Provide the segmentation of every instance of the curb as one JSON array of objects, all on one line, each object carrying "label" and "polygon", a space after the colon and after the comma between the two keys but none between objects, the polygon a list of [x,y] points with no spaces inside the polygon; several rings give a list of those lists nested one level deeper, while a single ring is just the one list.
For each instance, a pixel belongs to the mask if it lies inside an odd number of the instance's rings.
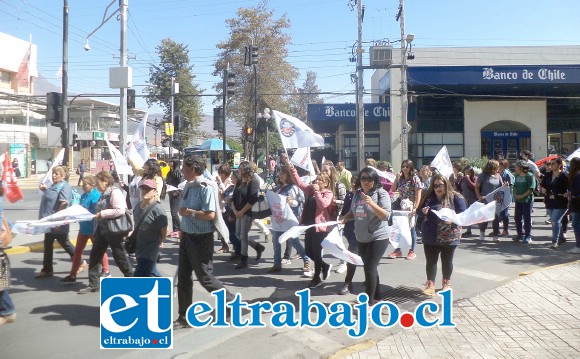
[{"label": "curb", "polygon": [[[32,252],[44,252],[44,242],[36,242],[27,245],[19,246],[15,246],[4,250],[5,253],[11,255],[22,254]],[[55,243],[53,248],[63,248],[58,242]],[[73,245],[76,246],[76,239],[72,239],[74,240],[70,240]],[[87,244],[92,244],[93,243],[89,241]]]},{"label": "curb", "polygon": [[580,260],[575,260],[568,262],[554,265],[536,269],[519,273],[519,277],[523,277],[534,273],[546,270],[551,269],[568,266],[571,265],[575,264],[580,263]]},{"label": "curb", "polygon": [[344,348],[327,357],[327,359],[339,359],[344,358],[348,356],[365,350],[377,345],[379,343],[374,340],[365,340],[365,341],[358,343],[352,345]]}]

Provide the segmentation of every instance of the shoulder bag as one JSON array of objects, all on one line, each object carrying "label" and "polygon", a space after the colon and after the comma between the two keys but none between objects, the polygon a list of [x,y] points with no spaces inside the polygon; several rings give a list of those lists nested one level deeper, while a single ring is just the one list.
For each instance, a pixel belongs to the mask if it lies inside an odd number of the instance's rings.
[{"label": "shoulder bag", "polygon": [[[133,229],[134,227],[133,211],[130,209],[126,209],[124,214],[119,217],[115,218],[106,218],[102,219],[100,226],[100,230],[103,235],[127,236]],[[107,209],[111,209],[110,199],[112,190],[107,197]]]},{"label": "shoulder bag", "polygon": [[267,199],[264,192],[261,189],[258,193],[258,200],[254,204],[251,209],[252,219],[263,219],[269,217],[272,213]]},{"label": "shoulder bag", "polygon": [[130,254],[135,253],[137,241],[137,235],[139,226],[141,225],[143,221],[146,217],[151,211],[155,205],[156,204],[151,204],[145,211],[142,216],[139,220],[134,228],[136,228],[126,240],[124,244],[124,247],[126,251]]}]

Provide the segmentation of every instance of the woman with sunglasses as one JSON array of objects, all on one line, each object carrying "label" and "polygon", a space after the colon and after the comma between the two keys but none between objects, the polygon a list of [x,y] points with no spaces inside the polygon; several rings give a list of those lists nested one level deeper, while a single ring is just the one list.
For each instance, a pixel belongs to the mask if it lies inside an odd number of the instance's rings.
[{"label": "woman with sunglasses", "polygon": [[451,183],[448,178],[439,174],[435,174],[432,178],[431,184],[423,201],[421,212],[425,219],[422,225],[423,243],[426,260],[426,270],[427,280],[424,294],[429,295],[435,295],[435,282],[437,271],[437,265],[439,257],[441,257],[442,269],[442,291],[450,287],[450,281],[453,270],[453,259],[455,250],[460,242],[461,232],[461,227],[455,225],[441,219],[434,213],[430,210],[439,210],[443,208],[449,208],[457,213],[461,213],[467,208],[465,200],[460,194],[454,191]]},{"label": "woman with sunglasses", "polygon": [[[365,291],[369,298],[369,305],[373,305],[382,299],[380,293],[380,284],[378,272],[378,265],[389,244],[388,225],[388,219],[391,214],[391,203],[389,194],[382,187],[378,174],[374,169],[366,167],[359,174],[361,188],[354,194],[349,212],[340,219],[345,222],[355,219],[354,229],[358,245],[358,253],[362,259],[365,276]],[[353,288],[348,288],[351,293]]]},{"label": "woman with sunglasses", "polygon": [[[398,173],[394,182],[391,188],[392,192],[399,191],[399,201],[407,199],[411,200],[413,203],[413,207],[411,215],[415,216],[418,207],[421,200],[422,184],[420,178],[417,176],[415,168],[411,160],[405,159],[402,164],[401,171]],[[411,228],[412,245],[406,258],[408,260],[412,260],[416,258],[416,254],[414,252],[417,240],[416,228],[415,227]],[[397,248],[387,257],[392,259],[402,257],[401,248]],[[401,208],[393,208],[397,210]]]},{"label": "woman with sunglasses", "polygon": [[[294,182],[304,193],[305,197],[300,223],[302,225],[309,225],[323,223],[337,219],[337,206],[334,200],[333,189],[335,184],[329,176],[324,173],[319,173],[313,184],[305,184],[299,176],[293,164],[289,162],[288,167]],[[310,227],[305,233],[305,248],[306,254],[314,263],[314,276],[307,288],[313,289],[319,287],[328,277],[333,266],[324,262],[322,256],[322,242],[332,228],[324,226]]]},{"label": "woman with sunglasses", "polygon": [[567,192],[568,190],[568,176],[563,169],[562,158],[557,158],[545,163],[547,171],[542,178],[541,185],[541,191],[545,197],[545,203],[548,215],[549,215],[552,227],[552,243],[551,248],[556,249],[566,241],[563,237],[563,219],[566,214],[568,206]]}]

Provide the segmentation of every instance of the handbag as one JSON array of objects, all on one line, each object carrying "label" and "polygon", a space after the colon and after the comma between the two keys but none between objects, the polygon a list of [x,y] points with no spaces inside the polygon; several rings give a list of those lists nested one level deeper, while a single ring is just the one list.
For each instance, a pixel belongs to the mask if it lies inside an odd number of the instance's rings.
[{"label": "handbag", "polygon": [[100,226],[101,232],[103,235],[107,235],[126,236],[133,230],[134,226],[133,211],[130,209],[126,209],[125,213],[119,217],[110,219],[108,218],[102,220],[102,226]]},{"label": "handbag", "polygon": [[137,223],[135,227],[135,229],[131,234],[125,241],[124,246],[125,250],[130,254],[135,253],[136,249],[137,239],[137,234],[139,226],[141,225],[143,221],[156,204],[151,204],[147,209]]},{"label": "handbag", "polygon": [[251,209],[252,219],[263,219],[269,217],[272,213],[267,199],[263,191],[258,191],[258,200],[254,204]]},{"label": "handbag", "polygon": [[6,217],[3,213],[2,218],[1,231],[2,231],[0,235],[1,242],[1,246],[4,247],[8,247],[12,241],[13,236],[12,233],[11,228],[6,219]]},{"label": "handbag", "polygon": [[7,255],[4,251],[0,251],[0,291],[6,290],[7,289],[11,287],[10,264],[10,263],[9,259]]}]

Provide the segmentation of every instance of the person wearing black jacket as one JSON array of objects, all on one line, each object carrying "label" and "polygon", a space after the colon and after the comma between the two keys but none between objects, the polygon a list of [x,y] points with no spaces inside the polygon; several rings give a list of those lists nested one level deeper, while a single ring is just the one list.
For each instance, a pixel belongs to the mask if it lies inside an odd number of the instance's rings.
[{"label": "person wearing black jacket", "polygon": [[568,207],[568,200],[566,196],[568,188],[568,176],[563,170],[563,165],[561,157],[551,160],[551,171],[547,171],[543,177],[541,183],[541,191],[545,197],[546,208],[552,224],[552,249],[556,249],[565,242],[562,231],[562,223]]},{"label": "person wearing black jacket", "polygon": [[[178,214],[181,190],[177,190],[169,192],[169,199],[170,209],[172,220],[172,232],[168,233],[170,237],[179,237],[180,223],[180,219]],[[177,188],[183,180],[179,160],[174,160],[169,162],[170,170],[167,175],[166,180],[167,185],[170,185]]]},{"label": "person wearing black jacket", "polygon": [[236,269],[241,269],[247,267],[248,251],[248,245],[256,250],[256,260],[260,259],[263,251],[266,250],[264,246],[256,242],[248,236],[253,220],[251,213],[252,205],[258,201],[259,182],[254,177],[254,172],[249,162],[243,160],[238,167],[239,180],[234,190],[233,197],[233,210],[236,217],[236,235],[241,243],[241,255],[240,262],[236,265]]}]

